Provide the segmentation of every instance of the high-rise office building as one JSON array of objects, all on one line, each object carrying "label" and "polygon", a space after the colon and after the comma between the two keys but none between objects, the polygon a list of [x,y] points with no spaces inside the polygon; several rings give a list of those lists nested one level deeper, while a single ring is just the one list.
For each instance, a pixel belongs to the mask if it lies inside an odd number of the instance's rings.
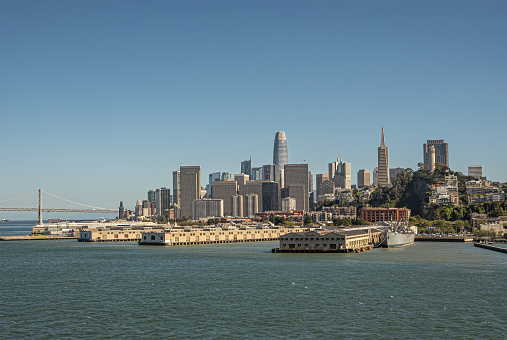
[{"label": "high-rise office building", "polygon": [[214,172],[210,174],[209,175],[209,181],[207,186],[206,187],[207,191],[206,198],[212,198],[212,182],[221,180],[221,173],[219,172]]},{"label": "high-rise office building", "polygon": [[158,189],[156,189],[155,194],[155,202],[156,215],[160,216],[164,215],[169,212],[170,206],[170,189],[162,188]]},{"label": "high-rise office building", "polygon": [[121,220],[124,220],[125,218],[125,211],[123,203],[123,201],[120,201],[119,212],[119,217],[117,217]]},{"label": "high-rise office building", "polygon": [[246,194],[244,197],[244,216],[247,217],[254,217],[257,212],[259,212],[259,197],[257,194],[249,193],[251,194]]},{"label": "high-rise office building", "polygon": [[358,188],[366,186],[370,186],[371,182],[371,180],[370,171],[367,169],[362,169],[358,171],[357,176],[357,184]]},{"label": "high-rise office building", "polygon": [[151,203],[147,200],[143,200],[142,203],[142,216],[149,217],[147,216],[152,216],[152,212]]},{"label": "high-rise office building", "polygon": [[[309,207],[309,175],[308,164],[286,164],[284,168],[285,186],[286,189],[289,188],[289,195],[284,197],[292,197],[296,199],[297,210],[301,210],[308,211]],[[304,186],[302,195],[295,196],[290,193],[290,186],[297,186],[302,184],[303,188]]]},{"label": "high-rise office building", "polygon": [[235,180],[229,179],[231,180],[217,181],[213,181],[211,187],[212,196],[210,197],[213,199],[223,199],[223,211],[226,216],[233,216],[231,201],[231,197],[238,194],[238,186]]},{"label": "high-rise office building", "polygon": [[448,168],[449,164],[448,143],[445,143],[443,139],[441,140],[427,140],[427,143],[423,143],[423,153],[424,163],[430,171],[430,163],[431,159],[430,146],[434,146],[435,150],[435,162],[446,165]]},{"label": "high-rise office building", "polygon": [[266,181],[262,183],[262,201],[263,211],[280,211],[280,192],[278,183],[271,181]]},{"label": "high-rise office building", "polygon": [[278,172],[276,182],[279,183],[280,188],[283,188],[285,184],[284,183],[284,169],[278,169]]},{"label": "high-rise office building", "polygon": [[336,186],[334,182],[335,181],[326,180],[322,182],[321,182],[318,189],[319,193],[319,194],[317,198],[318,201],[323,201],[323,199],[319,198],[320,195],[334,195],[336,190]]},{"label": "high-rise office building", "polygon": [[197,219],[211,217],[223,217],[223,200],[219,199],[199,199],[192,202],[192,218]]},{"label": "high-rise office building", "polygon": [[148,193],[148,201],[152,203],[156,202],[155,201],[155,190],[149,190]]},{"label": "high-rise office building", "polygon": [[243,217],[244,215],[244,203],[243,196],[241,195],[235,195],[231,197],[231,209],[232,211],[231,216],[236,217]]},{"label": "high-rise office building", "polygon": [[329,180],[329,174],[317,174],[316,177],[316,181],[317,197],[320,195],[322,195],[319,188],[322,182],[328,180]]},{"label": "high-rise office building", "polygon": [[279,167],[280,169],[284,169],[284,167],[288,162],[288,153],[287,142],[285,132],[281,131],[277,131],[275,135],[274,145],[273,158],[273,163]]},{"label": "high-rise office building", "polygon": [[177,170],[173,171],[173,203],[176,204],[180,204],[180,170]]},{"label": "high-rise office building", "polygon": [[[247,206],[248,202],[247,195],[249,194],[253,194],[257,195],[257,207],[258,211],[255,212],[262,212],[262,185],[263,181],[259,181],[253,180],[251,181],[246,181],[246,184],[241,188],[240,186],[239,189],[240,189],[239,194],[244,196],[245,197],[244,202],[245,206],[244,209],[244,213],[248,213],[248,208]],[[250,215],[246,216],[250,217]]]},{"label": "high-rise office building", "polygon": [[398,168],[393,168],[389,169],[389,173],[390,179],[391,181],[397,177],[398,175],[398,174],[402,173],[405,169],[400,167],[396,167]]},{"label": "high-rise office building", "polygon": [[309,171],[309,193],[313,192],[313,172],[311,171]]},{"label": "high-rise office building", "polygon": [[143,215],[143,206],[140,201],[141,200],[137,200],[135,208],[135,217],[139,217]]},{"label": "high-rise office building", "polygon": [[296,203],[296,207],[295,210],[304,210],[303,204],[305,200],[305,192],[307,196],[308,194],[308,202],[309,200],[309,193],[307,193],[304,185],[303,184],[295,185],[297,184],[293,184],[291,185],[286,187],[282,189],[281,194],[282,199],[285,198],[290,198],[288,197],[295,199]]},{"label": "high-rise office building", "polygon": [[329,179],[333,181],[338,188],[351,189],[351,163],[345,162],[342,161],[341,156],[339,156],[336,162],[329,163],[328,167],[329,169]]},{"label": "high-rise office building", "polygon": [[192,202],[201,198],[201,170],[200,166],[180,166],[180,188],[180,198],[181,216],[188,217],[192,215]]},{"label": "high-rise office building", "polygon": [[263,180],[263,178],[262,167],[254,167],[256,168],[252,168],[252,177],[251,175],[250,180],[255,180],[259,181]]},{"label": "high-rise office building", "polygon": [[237,182],[238,186],[238,193],[241,195],[245,194],[244,193],[244,187],[249,179],[249,175],[240,173],[242,174],[235,174],[234,176],[234,180]]},{"label": "high-rise office building", "polygon": [[296,200],[295,198],[287,197],[286,198],[282,198],[282,211],[285,211],[296,210]]},{"label": "high-rise office building", "polygon": [[242,174],[246,174],[250,176],[252,175],[252,169],[251,162],[251,158],[248,160],[242,161],[241,164],[241,172]]},{"label": "high-rise office building", "polygon": [[482,165],[472,165],[468,166],[468,176],[472,176],[478,178],[478,179],[482,177],[483,177],[483,169]]},{"label": "high-rise office building", "polygon": [[382,127],[381,141],[381,145],[378,149],[378,184],[383,186],[387,186],[390,184],[389,173],[389,163],[388,148],[385,146],[384,131]]},{"label": "high-rise office building", "polygon": [[373,171],[373,184],[375,187],[378,186],[378,167],[375,167]]},{"label": "high-rise office building", "polygon": [[262,165],[263,179],[263,180],[268,181],[274,181],[278,183],[279,183],[279,178],[278,173],[279,173],[278,169],[279,169],[277,165],[273,164]]}]

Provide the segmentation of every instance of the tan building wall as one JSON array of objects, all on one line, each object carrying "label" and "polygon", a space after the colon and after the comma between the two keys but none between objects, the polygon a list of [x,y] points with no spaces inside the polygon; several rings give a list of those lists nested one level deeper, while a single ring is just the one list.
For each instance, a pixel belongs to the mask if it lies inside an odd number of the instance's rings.
[{"label": "tan building wall", "polygon": [[142,233],[142,239],[140,244],[151,245],[185,245],[198,244],[217,243],[240,242],[267,241],[279,239],[280,235],[285,234],[290,231],[304,231],[308,228],[290,228],[268,229],[262,229],[252,228],[225,230],[216,229],[210,230],[206,230],[197,228],[190,230],[182,230],[176,229],[161,231],[150,231]]}]

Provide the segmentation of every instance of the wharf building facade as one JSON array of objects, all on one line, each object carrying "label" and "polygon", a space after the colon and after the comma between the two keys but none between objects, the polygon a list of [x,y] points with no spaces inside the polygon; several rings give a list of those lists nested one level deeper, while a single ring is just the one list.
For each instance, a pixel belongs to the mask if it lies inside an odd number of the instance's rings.
[{"label": "wharf building facade", "polygon": [[140,245],[155,245],[178,246],[201,244],[230,243],[237,242],[254,242],[278,240],[280,236],[292,231],[297,232],[308,230],[308,228],[284,228],[272,227],[265,225],[260,225],[256,226],[240,226],[240,228],[229,228],[225,226],[218,228],[208,227],[210,228],[194,228],[190,227],[183,229],[169,229],[161,231],[146,231],[141,234],[141,238]]},{"label": "wharf building facade", "polygon": [[293,232],[280,236],[279,249],[273,249],[273,252],[329,252],[351,252],[372,249],[374,245],[381,243],[383,232],[375,228],[348,228],[337,231],[333,230],[316,230],[297,232]]},{"label": "wharf building facade", "polygon": [[435,157],[434,161],[437,163],[443,164],[449,167],[449,162],[448,143],[445,143],[443,139],[439,140],[427,140],[427,143],[423,143],[423,153],[424,163],[431,172],[431,157],[432,157],[431,153],[430,146],[434,146]]},{"label": "wharf building facade", "polygon": [[386,186],[390,185],[389,170],[389,163],[388,148],[385,146],[384,131],[382,127],[381,140],[381,144],[378,150],[378,185]]},{"label": "wharf building facade", "polygon": [[286,137],[285,132],[281,131],[277,131],[275,135],[274,143],[273,156],[273,164],[277,165],[280,169],[284,169],[285,165],[288,164],[288,152],[287,141]]}]

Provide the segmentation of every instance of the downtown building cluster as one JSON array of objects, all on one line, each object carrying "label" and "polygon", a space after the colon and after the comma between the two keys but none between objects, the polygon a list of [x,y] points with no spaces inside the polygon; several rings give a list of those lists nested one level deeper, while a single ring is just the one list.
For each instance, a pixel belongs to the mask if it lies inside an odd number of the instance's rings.
[{"label": "downtown building cluster", "polygon": [[[148,200],[138,201],[133,212],[124,210],[122,202],[120,206],[120,219],[140,219],[153,217],[171,219],[200,219],[224,217],[241,218],[252,218],[272,213],[287,216],[292,212],[299,217],[314,210],[317,203],[339,201],[345,204],[353,203],[359,193],[360,201],[366,201],[377,186],[389,186],[392,179],[405,170],[404,168],[389,168],[389,151],[384,139],[384,129],[382,128],[380,144],[378,151],[377,166],[373,171],[373,184],[369,169],[360,169],[357,173],[357,185],[352,185],[351,163],[344,161],[340,155],[336,161],[328,164],[328,173],[316,175],[315,191],[313,184],[313,175],[307,164],[289,164],[287,138],[283,131],[276,132],[273,150],[273,163],[253,168],[251,159],[241,162],[240,173],[233,175],[227,172],[215,172],[208,175],[208,183],[202,188],[201,181],[201,166],[182,166],[172,173],[173,185],[172,190],[165,188],[148,191]],[[448,144],[441,140],[429,140],[423,146],[423,157],[425,166],[432,172],[435,168],[435,164],[440,163],[448,166],[449,162]],[[434,203],[450,198],[440,195],[454,190],[446,182],[446,190],[441,188],[430,198]],[[482,178],[482,166],[469,166],[469,173],[475,173],[478,179]],[[341,217],[356,218],[348,212]],[[319,214],[315,220],[322,220]],[[358,189],[355,193],[351,189]]]}]

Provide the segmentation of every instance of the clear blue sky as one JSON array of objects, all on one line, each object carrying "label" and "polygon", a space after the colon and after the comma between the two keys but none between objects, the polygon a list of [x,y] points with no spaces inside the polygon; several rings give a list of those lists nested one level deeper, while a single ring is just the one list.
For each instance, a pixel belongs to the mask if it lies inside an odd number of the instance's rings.
[{"label": "clear blue sky", "polygon": [[428,139],[445,139],[449,144],[450,169],[466,173],[469,164],[483,164],[486,177],[496,181],[507,181],[506,132],[507,120],[507,1],[85,1],[1,1],[0,32],[0,200],[41,189],[75,201],[115,209],[121,199],[131,209],[137,199],[145,199],[148,189],[172,186],[172,171],[182,165],[201,165],[203,187],[209,173],[216,171],[240,172],[240,162],[251,157],[254,166],[271,163],[274,135],[279,129],[287,133],[290,163],[307,162],[314,174],[327,172],[327,165],[339,155],[352,164],[353,184],[359,169],[376,167],[381,128],[385,129],[391,167],[416,167],[422,159],[422,144]]}]

